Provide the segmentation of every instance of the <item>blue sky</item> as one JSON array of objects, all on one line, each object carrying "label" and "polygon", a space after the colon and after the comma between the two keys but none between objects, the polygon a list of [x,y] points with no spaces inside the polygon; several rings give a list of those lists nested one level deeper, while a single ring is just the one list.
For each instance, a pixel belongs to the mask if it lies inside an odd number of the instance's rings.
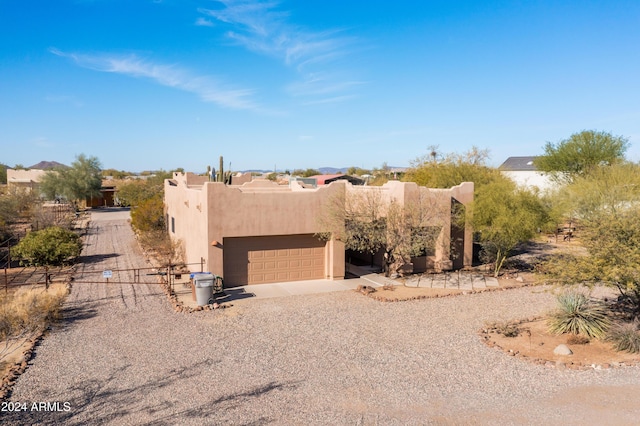
[{"label": "blue sky", "polygon": [[464,152],[472,146],[489,149],[493,166],[510,156],[541,154],[545,141],[556,142],[584,129],[604,130],[630,139],[629,159],[640,161],[640,1],[404,1],[368,1],[300,0],[296,1],[100,0],[0,0],[0,161],[11,166],[49,160],[70,164],[79,153],[97,157],[104,167],[136,171],[178,168],[200,172],[217,165],[220,154],[232,169],[286,169],[331,166],[405,166],[437,144],[442,152]]}]

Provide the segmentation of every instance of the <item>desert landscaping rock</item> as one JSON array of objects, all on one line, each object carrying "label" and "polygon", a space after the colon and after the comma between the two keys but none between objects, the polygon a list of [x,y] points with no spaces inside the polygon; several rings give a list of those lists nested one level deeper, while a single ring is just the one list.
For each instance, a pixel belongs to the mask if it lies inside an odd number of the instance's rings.
[{"label": "desert landscaping rock", "polygon": [[[534,364],[485,345],[476,333],[488,321],[508,321],[533,317],[555,306],[553,295],[529,287],[386,304],[352,291],[241,301],[231,307],[183,314],[176,313],[163,289],[149,277],[143,277],[148,284],[75,284],[65,306],[65,322],[53,328],[36,348],[27,370],[19,377],[9,400],[16,402],[69,402],[69,411],[33,411],[2,413],[2,424],[115,424],[193,425],[212,424],[290,424],[303,425],[382,424],[412,425],[446,424],[634,424],[640,416],[637,396],[640,392],[640,366],[599,370],[562,370]],[[146,267],[123,212],[95,212],[87,238],[84,266],[77,271],[76,282],[89,271]]]},{"label": "desert landscaping rock", "polygon": [[570,348],[566,345],[564,344],[560,344],[554,349],[553,353],[556,355],[564,355],[566,356],[573,355],[573,353]]}]

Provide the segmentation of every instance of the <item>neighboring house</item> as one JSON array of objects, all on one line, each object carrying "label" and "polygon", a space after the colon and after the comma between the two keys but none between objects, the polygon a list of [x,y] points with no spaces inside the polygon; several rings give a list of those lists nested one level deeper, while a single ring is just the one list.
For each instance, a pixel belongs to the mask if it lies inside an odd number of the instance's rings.
[{"label": "neighboring house", "polygon": [[531,189],[536,188],[542,192],[546,192],[554,186],[552,181],[547,173],[538,171],[534,164],[535,156],[524,156],[520,157],[509,157],[503,164],[499,166],[499,170],[506,176],[513,180],[518,185]]},{"label": "neighboring house", "polygon": [[100,191],[100,195],[91,197],[85,199],[85,205],[87,208],[102,207],[114,207],[117,199],[116,195],[117,189],[115,185],[109,182],[111,180],[107,179],[108,180],[103,180]]},{"label": "neighboring house", "polygon": [[381,187],[354,186],[343,180],[315,188],[305,188],[302,183],[292,181],[288,187],[265,180],[255,180],[240,186],[209,182],[207,178],[189,173],[174,173],[173,179],[165,180],[165,204],[168,229],[172,238],[183,243],[186,263],[195,264],[204,261],[205,269],[223,277],[226,286],[318,279],[342,279],[345,275],[345,250],[343,242],[333,239],[324,242],[314,235],[321,231],[318,219],[331,200],[345,200],[359,191],[379,191],[383,200],[394,199],[401,203],[409,203],[418,199],[428,199],[432,210],[439,212],[433,224],[440,231],[433,253],[415,259],[414,271],[431,267],[448,270],[470,265],[472,257],[472,235],[470,227],[459,230],[451,219],[452,207],[457,204],[465,205],[473,200],[473,183],[465,183],[449,189],[429,189],[413,183],[391,182]]},{"label": "neighboring house", "polygon": [[[7,184],[9,189],[13,189],[20,188],[26,191],[38,191],[40,183],[45,174],[52,170],[62,168],[69,168],[65,165],[54,161],[42,161],[26,169],[7,169]],[[115,197],[116,187],[108,182],[103,181],[99,196],[85,199],[86,207],[110,207],[115,205]]]},{"label": "neighboring house", "polygon": [[66,165],[53,161],[42,161],[26,169],[7,169],[7,184],[9,189],[15,189],[20,188],[29,191],[36,191],[42,178],[48,171],[57,168],[66,168]]},{"label": "neighboring house", "polygon": [[7,169],[7,184],[9,189],[12,190],[19,189],[30,192],[37,191],[40,182],[42,178],[46,173],[46,170],[32,169]]}]

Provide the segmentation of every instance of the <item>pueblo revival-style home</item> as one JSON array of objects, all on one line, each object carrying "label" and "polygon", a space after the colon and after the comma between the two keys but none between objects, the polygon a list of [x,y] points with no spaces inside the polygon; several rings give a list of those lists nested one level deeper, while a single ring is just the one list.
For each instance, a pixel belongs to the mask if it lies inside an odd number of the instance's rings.
[{"label": "pueblo revival-style home", "polygon": [[310,187],[294,180],[287,185],[279,185],[267,180],[255,180],[238,185],[210,182],[209,177],[177,172],[165,182],[165,205],[168,230],[172,238],[181,242],[184,248],[185,262],[191,264],[203,261],[205,270],[224,277],[225,287],[278,282],[323,279],[344,279],[346,259],[359,254],[346,251],[343,243],[335,238],[320,240],[316,234],[327,230],[321,228],[319,217],[332,201],[352,199],[365,191],[377,191],[381,200],[406,205],[420,199],[430,199],[428,208],[438,212],[429,226],[437,230],[437,240],[433,250],[421,257],[411,259],[414,273],[432,268],[444,270],[459,269],[472,263],[472,234],[469,226],[459,226],[452,219],[452,211],[466,205],[473,200],[473,183],[464,183],[449,189],[431,189],[412,183],[392,181],[380,187],[356,186],[343,180],[317,187]]}]

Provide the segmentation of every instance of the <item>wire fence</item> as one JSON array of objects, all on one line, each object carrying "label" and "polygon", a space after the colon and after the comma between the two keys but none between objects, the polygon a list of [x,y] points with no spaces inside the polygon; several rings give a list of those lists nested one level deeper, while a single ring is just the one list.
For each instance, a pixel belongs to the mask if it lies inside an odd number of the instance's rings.
[{"label": "wire fence", "polygon": [[175,284],[176,279],[181,279],[183,275],[198,271],[203,273],[204,261],[196,263],[184,263],[160,268],[154,267],[118,269],[86,270],[88,269],[77,270],[82,261],[75,265],[62,267],[25,267],[5,268],[1,281],[4,288],[5,294],[25,286],[42,285],[47,288],[54,283],[64,283],[73,282],[73,285],[99,284],[114,285],[169,285],[172,291]]}]

